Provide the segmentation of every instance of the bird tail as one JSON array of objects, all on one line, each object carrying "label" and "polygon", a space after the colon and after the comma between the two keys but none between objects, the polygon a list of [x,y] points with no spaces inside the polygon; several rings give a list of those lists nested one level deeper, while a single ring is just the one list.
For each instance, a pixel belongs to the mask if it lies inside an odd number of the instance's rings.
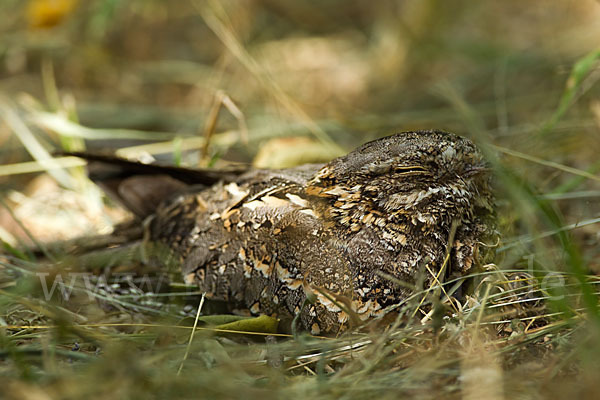
[{"label": "bird tail", "polygon": [[88,160],[88,176],[111,198],[120,203],[140,218],[144,219],[155,211],[159,204],[175,194],[187,190],[191,187],[197,188],[210,186],[220,181],[234,181],[241,173],[245,172],[245,168],[229,168],[224,170],[201,168],[189,168],[156,164],[147,164],[110,155],[80,152],[61,152],[59,156],[74,156]]}]

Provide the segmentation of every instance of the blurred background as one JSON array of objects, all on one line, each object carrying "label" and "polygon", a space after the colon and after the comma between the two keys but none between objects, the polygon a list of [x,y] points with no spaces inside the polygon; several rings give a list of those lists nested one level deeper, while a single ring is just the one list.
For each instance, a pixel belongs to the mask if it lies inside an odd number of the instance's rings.
[{"label": "blurred background", "polygon": [[[311,1],[187,1],[169,2],[153,0],[2,0],[0,16],[0,182],[0,188],[17,216],[41,238],[59,238],[108,229],[119,213],[107,219],[98,196],[84,180],[81,168],[61,169],[57,167],[81,165],[80,161],[63,158],[47,161],[58,150],[118,151],[119,155],[139,158],[151,155],[166,163],[219,166],[227,160],[265,167],[280,167],[328,160],[367,140],[404,130],[433,128],[443,129],[583,170],[598,167],[597,155],[600,151],[597,51],[600,44],[600,4],[594,0],[560,1],[464,1],[418,0],[368,2],[339,0]],[[540,165],[513,156],[510,166],[538,184],[540,191],[551,191],[568,181],[569,175],[533,168]],[[13,243],[27,238],[5,210],[1,216],[3,240]],[[53,216],[75,215],[66,229]],[[206,131],[215,132],[207,146],[204,140]]]},{"label": "blurred background", "polygon": [[[453,0],[302,0],[187,0],[0,0],[0,375],[7,380],[0,397],[25,398],[196,398],[206,393],[209,398],[305,398],[339,398],[341,393],[366,398],[503,398],[498,392],[514,398],[599,398],[600,316],[597,298],[600,267],[600,85],[600,1],[588,0]],[[278,342],[288,364],[280,371],[269,363],[281,355],[260,338],[252,345],[210,336],[197,337],[181,377],[187,333],[180,318],[197,310],[178,303],[181,287],[175,280],[165,293],[125,292],[82,290],[79,301],[44,298],[37,274],[57,276],[70,271],[91,272],[99,283],[106,273],[145,272],[128,258],[112,260],[110,250],[89,265],[66,250],[43,243],[82,237],[85,245],[93,234],[110,233],[113,225],[130,217],[87,180],[83,160],[59,155],[59,151],[92,151],[177,165],[221,167],[232,163],[274,168],[329,160],[366,141],[407,129],[444,129],[472,138],[484,149],[495,170],[498,220],[502,236],[494,263],[473,276],[482,281],[457,315],[446,314],[442,331],[417,319],[387,333],[357,334],[361,346],[350,348],[346,339],[324,341],[292,340]],[[143,262],[147,253],[135,254]]]}]

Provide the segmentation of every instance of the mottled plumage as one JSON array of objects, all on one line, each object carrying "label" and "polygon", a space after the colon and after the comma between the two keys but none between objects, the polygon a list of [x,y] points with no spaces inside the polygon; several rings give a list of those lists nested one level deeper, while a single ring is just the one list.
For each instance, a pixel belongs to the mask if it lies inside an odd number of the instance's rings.
[{"label": "mottled plumage", "polygon": [[234,308],[245,309],[254,314],[268,314],[289,320],[299,314],[300,326],[314,333],[335,333],[346,327],[386,313],[387,309],[408,297],[420,276],[426,284],[434,283],[434,276],[462,275],[484,259],[485,242],[492,243],[495,235],[493,202],[486,165],[480,152],[470,140],[437,130],[400,133],[367,143],[348,154],[323,165],[310,165],[280,170],[207,170],[147,165],[106,156],[72,153],[97,163],[90,167],[90,176],[141,219],[149,219],[149,236],[153,241],[164,244],[180,263],[185,281],[199,285],[209,298],[226,301]]},{"label": "mottled plumage", "polygon": [[[492,197],[488,183],[489,175],[479,150],[467,139],[437,130],[400,133],[365,144],[347,155],[323,165],[310,165],[282,170],[252,170],[213,185],[171,196],[157,208],[150,226],[151,239],[165,243],[180,260],[185,281],[197,283],[209,298],[228,301],[233,305],[247,308],[252,314],[267,314],[290,318],[300,313],[301,326],[313,333],[333,333],[353,323],[384,314],[387,307],[396,304],[410,294],[410,287],[421,273],[429,283],[440,269],[449,250],[450,257],[444,271],[454,274],[464,274],[480,260],[479,246],[494,235]],[[454,222],[456,229],[451,249],[447,247]],[[303,307],[308,292],[316,301]],[[397,285],[389,276],[410,284]]]}]

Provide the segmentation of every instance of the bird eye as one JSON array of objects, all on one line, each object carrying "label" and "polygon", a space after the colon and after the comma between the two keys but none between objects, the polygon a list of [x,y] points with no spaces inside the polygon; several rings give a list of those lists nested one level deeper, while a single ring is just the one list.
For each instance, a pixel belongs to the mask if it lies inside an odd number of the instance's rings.
[{"label": "bird eye", "polygon": [[396,165],[391,161],[383,163],[368,166],[368,170],[371,175],[381,175],[393,172],[397,174],[422,174],[430,172],[425,167],[417,165]]},{"label": "bird eye", "polygon": [[406,174],[428,173],[428,171],[425,167],[417,165],[402,165],[398,166],[395,166],[394,169],[395,173]]}]

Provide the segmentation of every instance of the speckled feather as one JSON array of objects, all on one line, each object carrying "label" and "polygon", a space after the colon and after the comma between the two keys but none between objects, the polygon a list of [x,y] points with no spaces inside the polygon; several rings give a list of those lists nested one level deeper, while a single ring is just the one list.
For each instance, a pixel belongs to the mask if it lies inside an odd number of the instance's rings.
[{"label": "speckled feather", "polygon": [[[228,182],[221,182],[198,191],[175,196],[158,207],[150,227],[152,238],[167,244],[180,259],[185,281],[197,283],[207,296],[246,308],[253,314],[267,314],[290,318],[299,313],[301,326],[315,334],[334,333],[354,323],[384,314],[387,308],[406,298],[410,293],[408,286],[395,284],[386,275],[413,285],[422,273],[428,283],[444,263],[453,220],[457,227],[446,271],[452,274],[464,274],[481,260],[480,244],[494,237],[493,203],[486,166],[479,151],[470,140],[449,133],[434,131],[403,132],[365,144],[347,155],[324,165],[310,165],[282,170],[252,170]],[[303,306],[308,293],[316,300]]]}]

